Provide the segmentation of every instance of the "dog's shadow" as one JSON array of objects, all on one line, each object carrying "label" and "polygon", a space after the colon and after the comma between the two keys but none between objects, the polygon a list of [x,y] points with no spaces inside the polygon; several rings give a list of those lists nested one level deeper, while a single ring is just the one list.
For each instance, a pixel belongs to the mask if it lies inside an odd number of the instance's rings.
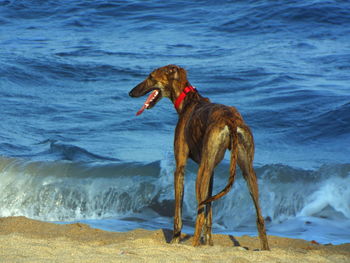
[{"label": "dog's shadow", "polygon": [[[169,229],[162,229],[164,237],[167,243],[170,244],[172,240],[173,236],[173,231]],[[181,236],[181,242],[184,242],[190,239],[191,237],[190,235],[186,234],[183,236]]]},{"label": "dog's shadow", "polygon": [[162,229],[164,237],[166,241],[166,243],[171,243],[172,237],[172,233],[174,232],[169,229]]},{"label": "dog's shadow", "polygon": [[[170,244],[172,240],[173,235],[173,231],[169,229],[162,229],[163,234],[166,241],[166,243]],[[229,236],[229,237],[232,242],[234,247],[241,247],[241,245],[237,239],[234,236],[230,235]],[[181,237],[181,242],[185,242],[191,238],[193,236],[186,234],[185,235]]]},{"label": "dog's shadow", "polygon": [[236,237],[233,237],[235,236],[229,235],[230,240],[232,241],[234,246],[237,247],[241,247],[241,246],[238,240],[234,238]]}]

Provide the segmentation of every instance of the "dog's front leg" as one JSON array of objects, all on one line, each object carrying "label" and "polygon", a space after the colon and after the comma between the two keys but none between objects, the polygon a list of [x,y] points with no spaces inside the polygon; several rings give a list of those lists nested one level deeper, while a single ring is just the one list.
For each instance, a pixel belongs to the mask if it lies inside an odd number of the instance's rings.
[{"label": "dog's front leg", "polygon": [[184,187],[184,180],[185,166],[187,162],[189,151],[188,147],[184,139],[182,129],[179,129],[179,125],[175,134],[174,148],[176,164],[176,169],[174,175],[174,181],[175,203],[174,228],[172,243],[180,243],[182,224],[182,210]]},{"label": "dog's front leg", "polygon": [[172,243],[180,243],[182,224],[182,206],[183,202],[184,182],[184,171],[185,167],[183,166],[179,166],[178,168],[177,166],[174,176],[174,180],[175,200],[175,208],[174,223],[174,227],[173,238]]}]

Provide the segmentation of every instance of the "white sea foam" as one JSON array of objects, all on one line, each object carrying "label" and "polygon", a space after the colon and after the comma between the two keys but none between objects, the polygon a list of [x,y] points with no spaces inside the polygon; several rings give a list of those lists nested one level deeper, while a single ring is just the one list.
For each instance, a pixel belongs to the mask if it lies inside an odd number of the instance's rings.
[{"label": "white sea foam", "polygon": [[[0,216],[16,216],[21,215],[41,220],[67,222],[78,220],[120,231],[128,230],[134,226],[152,228],[171,228],[174,204],[173,179],[174,164],[171,153],[161,162],[147,164],[133,163],[120,163],[105,165],[82,164],[67,162],[30,162],[17,159],[0,159]],[[342,226],[346,226],[350,223],[349,210],[349,165],[338,165],[323,167],[317,170],[305,170],[279,165],[262,166],[256,169],[259,178],[261,207],[270,233],[311,239],[314,235],[321,242],[336,242],[350,240],[350,234],[340,230]],[[250,233],[256,233],[255,220],[255,210],[243,178],[238,174],[237,179],[231,191],[224,197],[214,203],[213,208],[215,231]],[[196,214],[195,181],[196,165],[190,161],[186,171],[183,215],[186,227],[190,230],[194,223]],[[225,163],[216,170],[214,185],[214,193],[219,191],[226,185],[228,176],[228,164]],[[114,220],[122,220],[126,226],[117,222],[114,228],[109,223]]]},{"label": "white sea foam", "polygon": [[[342,177],[330,178],[322,182],[318,190],[311,194],[307,199],[307,203],[299,213],[300,216],[310,216],[317,215],[321,213],[326,209],[332,209],[336,212],[342,214],[345,218],[350,219],[350,175],[343,178]],[[329,213],[328,216],[333,217]]]}]

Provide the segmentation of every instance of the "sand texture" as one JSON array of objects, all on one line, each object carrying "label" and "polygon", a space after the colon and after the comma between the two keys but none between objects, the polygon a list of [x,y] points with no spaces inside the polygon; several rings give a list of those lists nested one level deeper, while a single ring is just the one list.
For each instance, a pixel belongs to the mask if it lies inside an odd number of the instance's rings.
[{"label": "sand texture", "polygon": [[108,232],[91,228],[87,225],[78,223],[65,225],[61,225],[33,220],[23,217],[0,218],[0,262],[350,262],[350,244],[336,245],[323,245],[302,240],[269,236],[271,251],[259,251],[259,238],[246,236],[238,237],[214,234],[214,246],[191,247],[191,235],[183,235],[183,242],[179,244],[169,244],[171,236],[171,230],[163,229],[152,231],[141,229],[123,233]]}]

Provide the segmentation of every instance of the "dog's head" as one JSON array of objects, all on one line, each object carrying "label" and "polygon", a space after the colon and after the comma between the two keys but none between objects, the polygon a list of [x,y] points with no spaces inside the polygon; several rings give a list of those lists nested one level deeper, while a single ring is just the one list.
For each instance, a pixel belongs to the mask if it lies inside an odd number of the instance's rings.
[{"label": "dog's head", "polygon": [[138,111],[137,115],[141,114],[145,109],[150,109],[156,105],[160,100],[161,98],[166,97],[170,99],[173,103],[182,91],[183,87],[187,82],[187,76],[186,71],[182,68],[178,66],[174,65],[168,65],[157,69],[150,73],[148,77],[129,92],[130,97],[140,97],[146,94],[150,93],[142,108]]}]

